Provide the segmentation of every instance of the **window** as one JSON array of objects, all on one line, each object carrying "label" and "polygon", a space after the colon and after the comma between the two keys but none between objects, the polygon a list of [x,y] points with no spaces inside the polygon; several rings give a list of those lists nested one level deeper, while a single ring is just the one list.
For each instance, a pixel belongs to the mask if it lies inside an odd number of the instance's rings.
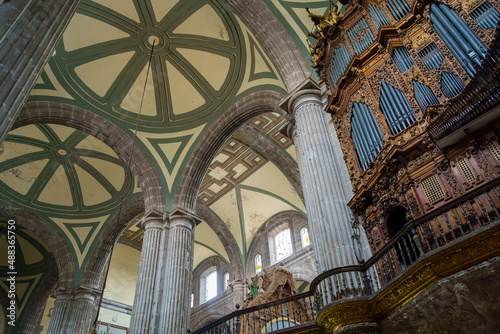
[{"label": "window", "polygon": [[191,303],[190,301],[191,309],[194,305],[194,295],[192,292],[191,297]]},{"label": "window", "polygon": [[262,259],[260,254],[257,254],[255,258],[255,268],[256,274],[259,274],[262,270]]},{"label": "window", "polygon": [[217,295],[217,272],[213,271],[206,276],[205,283],[205,301],[207,301],[213,298]]},{"label": "window", "polygon": [[426,179],[422,180],[421,184],[425,195],[430,203],[432,203],[436,201],[445,197],[445,194],[440,184],[436,175],[430,175],[432,176],[426,178]]},{"label": "window", "polygon": [[304,227],[305,228],[302,228],[300,232],[301,240],[302,247],[304,248],[310,245],[309,237],[308,233],[308,229]]},{"label": "window", "polygon": [[229,287],[229,282],[230,278],[229,273],[225,273],[224,276],[224,290],[228,289]]},{"label": "window", "polygon": [[287,257],[293,253],[291,240],[290,231],[289,229],[286,229],[275,236],[274,240],[275,244],[276,257],[276,261],[278,261]]}]

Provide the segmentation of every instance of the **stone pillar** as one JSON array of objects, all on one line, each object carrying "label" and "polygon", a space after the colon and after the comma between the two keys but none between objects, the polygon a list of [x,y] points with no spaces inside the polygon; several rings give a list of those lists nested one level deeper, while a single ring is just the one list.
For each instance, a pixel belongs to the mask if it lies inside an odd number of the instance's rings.
[{"label": "stone pillar", "polygon": [[80,0],[25,0],[25,1],[0,2],[0,63],[0,80],[2,84],[0,90],[0,142],[2,142],[13,123],[36,81],[51,55],[71,18],[79,4]]},{"label": "stone pillar", "polygon": [[295,143],[305,202],[314,250],[319,268],[319,272],[346,265],[358,264],[353,247],[351,222],[353,218],[351,211],[347,206],[349,199],[346,195],[340,169],[343,160],[338,161],[338,155],[334,150],[339,148],[334,143],[330,126],[325,119],[321,101],[322,95],[320,88],[312,79],[308,79],[281,101],[281,106],[295,119],[289,126],[289,135]]},{"label": "stone pillar", "polygon": [[60,333],[68,334],[81,333],[79,332],[86,333],[93,327],[97,311],[98,296],[101,291],[88,287],[79,285],[75,290],[74,295],[74,300],[71,307],[71,314],[69,318],[69,322]]},{"label": "stone pillar", "polygon": [[150,324],[149,333],[154,334],[158,333],[157,330],[160,324],[162,306],[164,293],[165,279],[165,264],[166,253],[168,249],[169,225],[168,223],[170,218],[167,212],[163,217],[163,228],[160,237],[159,258],[156,269],[156,282],[154,291],[153,302],[152,311],[151,309],[152,317]]},{"label": "stone pillar", "polygon": [[154,210],[145,215],[141,223],[144,231],[138,277],[137,282],[129,332],[132,334],[143,334],[148,333],[150,326],[150,321],[154,321],[153,310],[154,292],[157,287],[157,268],[159,264],[158,260],[159,256],[161,236],[164,224],[163,214]]},{"label": "stone pillar", "polygon": [[246,297],[247,287],[247,283],[245,278],[238,278],[231,282],[231,287],[233,292],[234,302],[234,303],[233,307],[239,304],[241,308]]},{"label": "stone pillar", "polygon": [[188,328],[190,312],[190,299],[192,278],[193,262],[194,238],[194,227],[202,220],[194,215],[183,210],[175,209],[170,216],[170,225],[168,243],[168,247],[165,259],[165,279],[164,298],[162,308],[160,325],[157,333],[181,334],[185,334]]},{"label": "stone pillar", "polygon": [[55,293],[55,297],[56,299],[52,313],[52,314],[47,332],[47,334],[58,334],[63,332],[64,324],[68,317],[70,309],[72,302],[71,297],[71,293],[67,291],[62,289],[58,289]]}]

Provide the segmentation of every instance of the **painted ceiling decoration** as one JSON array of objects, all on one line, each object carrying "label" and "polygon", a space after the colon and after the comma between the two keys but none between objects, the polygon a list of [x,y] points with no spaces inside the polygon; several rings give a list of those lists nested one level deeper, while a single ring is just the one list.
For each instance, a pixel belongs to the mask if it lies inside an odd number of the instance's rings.
[{"label": "painted ceiling decoration", "polygon": [[[201,186],[198,196],[198,201],[205,204],[222,218],[232,233],[233,240],[239,247],[242,258],[246,259],[248,251],[254,239],[256,232],[266,220],[282,211],[291,210],[297,211],[305,215],[305,207],[290,183],[278,168],[250,147],[231,137],[221,148],[209,167]],[[205,221],[196,227],[195,237],[194,268],[210,257],[217,256],[230,265],[230,260],[222,243],[217,235]],[[291,160],[295,158],[289,153],[295,150],[290,139],[282,135],[279,130],[285,120],[283,116],[276,113],[265,113],[254,118],[248,124],[271,138],[277,147],[287,153]],[[136,217],[121,236],[124,241],[140,250],[144,231],[138,227],[140,217]],[[247,203],[250,197],[259,199],[255,204]],[[219,210],[224,207],[228,210]],[[219,204],[214,203],[220,200]]]},{"label": "painted ceiling decoration", "polygon": [[77,270],[76,275],[78,281],[87,258],[95,241],[108,221],[119,208],[121,202],[139,195],[140,189],[136,186],[137,182],[125,164],[112,149],[97,139],[87,134],[69,127],[53,124],[32,124],[12,130],[0,146],[0,202],[4,205],[11,205],[33,213],[51,223],[64,236],[71,248]]},{"label": "painted ceiling decoration", "polygon": [[[73,104],[96,113],[112,121],[131,135],[137,119],[146,77],[148,78],[138,132],[138,143],[153,160],[165,187],[167,211],[171,209],[173,198],[180,175],[196,144],[213,121],[239,99],[255,91],[266,89],[285,93],[285,88],[275,68],[252,34],[225,6],[214,0],[126,0],[83,0],[57,48],[32,92],[30,99],[38,101],[56,101]],[[153,45],[151,72],[147,73],[148,63]]]},{"label": "painted ceiling decoration", "polygon": [[[52,268],[56,265],[54,257],[47,245],[39,238],[30,232],[21,228],[16,228],[16,243],[15,247],[16,255],[16,260],[15,265],[17,274],[16,279],[16,303],[18,319],[22,319],[25,308],[33,293]],[[6,273],[13,271],[9,267],[7,256],[0,257],[0,277],[3,277],[0,281],[0,294],[4,294],[6,300],[10,284],[6,279],[11,276]],[[8,243],[7,239],[8,229],[8,224],[5,222],[0,222],[0,250],[1,254],[8,254]]]},{"label": "painted ceiling decoration", "polygon": [[[245,269],[248,259],[248,255],[258,230],[268,219],[284,211],[296,211],[306,216],[306,209],[298,194],[285,176],[272,162],[268,161],[258,166],[246,177],[230,187],[229,191],[225,191],[208,205],[209,209],[220,217],[230,231],[237,246]],[[243,145],[231,138],[226,145]],[[241,149],[242,155],[249,151]]]}]

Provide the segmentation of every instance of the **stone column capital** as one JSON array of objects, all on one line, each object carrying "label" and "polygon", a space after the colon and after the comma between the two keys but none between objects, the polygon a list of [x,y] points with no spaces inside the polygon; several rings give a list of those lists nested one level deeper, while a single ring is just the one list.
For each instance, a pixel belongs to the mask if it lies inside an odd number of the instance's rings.
[{"label": "stone column capital", "polygon": [[140,224],[139,224],[142,229],[147,230],[153,229],[156,230],[160,230],[164,227],[165,223],[168,219],[168,214],[164,213],[161,212],[153,209],[153,210],[148,211],[141,220]]},{"label": "stone column capital", "polygon": [[62,287],[58,287],[53,293],[53,294],[57,301],[66,300],[70,300],[72,296],[71,290],[67,288]]},{"label": "stone column capital", "polygon": [[96,298],[101,292],[100,290],[95,288],[83,285],[78,285],[74,290],[75,299],[86,299],[92,302],[96,299]]},{"label": "stone column capital", "polygon": [[[186,227],[193,228],[202,221],[202,218],[201,218],[193,213],[192,213],[180,208],[175,208],[170,214],[170,225],[171,227],[179,224],[185,225]],[[186,225],[190,224],[190,226]]]},{"label": "stone column capital", "polygon": [[293,117],[295,117],[295,111],[304,103],[317,102],[315,103],[321,104],[321,99],[323,94],[321,89],[319,85],[310,77],[309,77],[279,102],[280,107]]}]

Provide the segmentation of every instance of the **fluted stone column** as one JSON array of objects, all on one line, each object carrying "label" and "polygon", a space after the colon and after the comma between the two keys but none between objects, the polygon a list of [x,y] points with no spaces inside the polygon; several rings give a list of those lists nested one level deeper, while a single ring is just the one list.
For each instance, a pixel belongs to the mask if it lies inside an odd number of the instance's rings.
[{"label": "fluted stone column", "polygon": [[13,123],[36,81],[56,46],[65,28],[79,5],[80,0],[25,0],[25,1],[0,2],[0,80],[1,84],[0,91],[0,142],[2,142]]},{"label": "fluted stone column", "polygon": [[141,224],[144,231],[139,269],[132,314],[129,332],[132,334],[144,334],[149,332],[150,322],[154,321],[153,310],[154,292],[157,287],[157,269],[159,264],[158,260],[159,256],[161,236],[164,225],[163,214],[156,211],[150,211],[143,219]]},{"label": "fluted stone column", "polygon": [[72,302],[71,293],[64,289],[60,289],[55,292],[56,301],[55,301],[53,310],[48,329],[46,334],[58,334],[63,332],[64,324],[68,317],[70,310]]},{"label": "fluted stone column", "polygon": [[231,286],[233,291],[234,302],[234,306],[238,304],[241,306],[239,307],[243,306],[243,303],[246,297],[247,287],[248,283],[247,283],[245,278],[238,278],[231,282]]},{"label": "fluted stone column", "polygon": [[60,333],[69,334],[80,333],[81,330],[84,333],[90,329],[91,329],[95,320],[97,309],[98,296],[101,291],[80,285],[75,290],[73,295],[74,299],[70,311],[69,320]]},{"label": "fluted stone column", "polygon": [[330,126],[325,119],[321,101],[322,95],[320,88],[312,79],[308,79],[282,101],[280,106],[293,116],[294,121],[289,128],[289,134],[295,143],[299,168],[313,245],[320,272],[337,267],[352,264],[358,264],[353,248],[352,239],[353,232],[351,226],[352,214],[347,205],[349,198],[345,195],[349,193],[343,189],[344,184],[340,171],[340,166],[344,161],[338,161],[338,154],[333,150],[338,149],[334,143]]},{"label": "fluted stone column", "polygon": [[160,324],[161,317],[161,313],[163,301],[165,284],[165,267],[166,265],[165,260],[168,247],[169,225],[169,221],[170,217],[167,212],[163,217],[164,225],[160,237],[159,259],[157,264],[156,271],[156,280],[154,292],[152,310],[151,309],[152,317],[150,324],[149,333],[154,334],[158,333],[158,328]]},{"label": "fluted stone column", "polygon": [[190,299],[192,279],[194,240],[194,228],[197,223],[201,221],[198,217],[182,210],[176,209],[170,214],[170,225],[168,243],[168,248],[165,259],[165,281],[164,298],[162,308],[160,325],[158,333],[181,334],[185,334],[188,328],[190,312]]}]

